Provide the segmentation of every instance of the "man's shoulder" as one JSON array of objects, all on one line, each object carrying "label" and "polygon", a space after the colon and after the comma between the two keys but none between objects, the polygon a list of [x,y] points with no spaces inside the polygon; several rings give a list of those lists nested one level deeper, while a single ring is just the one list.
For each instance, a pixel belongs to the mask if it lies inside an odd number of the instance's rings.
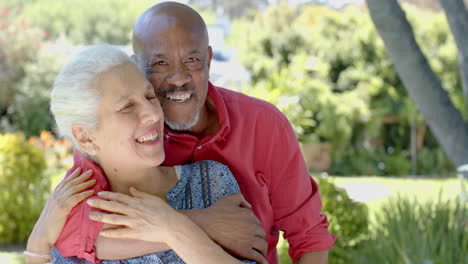
[{"label": "man's shoulder", "polygon": [[242,112],[248,112],[250,117],[261,115],[262,116],[267,116],[270,118],[278,118],[284,121],[288,121],[284,115],[276,106],[271,103],[261,99],[247,95],[241,92],[235,91],[220,87],[216,87],[221,95],[228,109],[237,113]]}]

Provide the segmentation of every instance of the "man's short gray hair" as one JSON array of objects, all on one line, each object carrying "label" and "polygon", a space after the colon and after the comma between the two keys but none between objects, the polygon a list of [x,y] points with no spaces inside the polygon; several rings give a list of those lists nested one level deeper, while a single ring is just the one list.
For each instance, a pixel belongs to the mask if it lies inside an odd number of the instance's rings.
[{"label": "man's short gray hair", "polygon": [[132,59],[122,50],[109,44],[98,44],[86,48],[82,50],[71,59],[62,69],[55,80],[51,94],[50,108],[55,120],[59,134],[63,137],[69,139],[78,150],[85,154],[77,143],[72,132],[72,124],[82,124],[93,128],[97,128],[97,113],[99,102],[99,91],[95,82],[100,74],[116,66],[128,63],[135,65]]}]

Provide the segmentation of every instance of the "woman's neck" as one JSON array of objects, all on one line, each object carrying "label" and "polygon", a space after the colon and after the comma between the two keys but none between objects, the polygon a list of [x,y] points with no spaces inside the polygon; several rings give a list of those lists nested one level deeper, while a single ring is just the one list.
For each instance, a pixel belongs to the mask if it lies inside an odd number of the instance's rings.
[{"label": "woman's neck", "polygon": [[106,174],[110,187],[110,191],[128,194],[131,186],[141,191],[164,198],[166,192],[176,184],[177,178],[173,167],[166,167],[160,166],[142,169],[134,168],[124,168],[113,166],[103,166],[103,169]]}]

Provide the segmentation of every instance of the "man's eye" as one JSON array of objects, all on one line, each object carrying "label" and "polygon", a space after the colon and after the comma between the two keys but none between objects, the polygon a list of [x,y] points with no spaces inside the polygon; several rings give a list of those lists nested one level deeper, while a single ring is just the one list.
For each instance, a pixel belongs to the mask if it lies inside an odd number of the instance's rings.
[{"label": "man's eye", "polygon": [[200,61],[200,59],[192,57],[188,58],[186,60],[187,63],[198,62]]},{"label": "man's eye", "polygon": [[152,65],[158,65],[159,66],[163,65],[167,65],[169,64],[165,61],[157,61]]}]

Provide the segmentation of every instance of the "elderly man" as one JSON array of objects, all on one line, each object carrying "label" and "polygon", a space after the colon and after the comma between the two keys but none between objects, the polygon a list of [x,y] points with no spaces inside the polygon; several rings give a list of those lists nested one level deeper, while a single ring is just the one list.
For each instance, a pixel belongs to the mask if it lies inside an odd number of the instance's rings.
[{"label": "elderly man", "polygon": [[158,95],[165,114],[165,137],[166,165],[184,164],[202,160],[216,160],[228,166],[236,177],[245,198],[252,206],[252,211],[261,223],[261,228],[249,209],[240,207],[243,197],[232,197],[226,198],[205,209],[184,212],[195,222],[202,227],[209,236],[228,251],[236,255],[261,262],[265,256],[269,263],[278,263],[276,248],[280,229],[290,244],[290,255],[296,263],[327,263],[327,253],[333,246],[335,237],[327,231],[328,224],[326,216],[320,214],[321,202],[317,184],[309,175],[295,135],[287,119],[272,104],[215,86],[208,81],[212,54],[205,23],[198,13],[186,5],[172,2],[164,2],[151,7],[139,18],[134,27],[133,46],[136,58]]}]

